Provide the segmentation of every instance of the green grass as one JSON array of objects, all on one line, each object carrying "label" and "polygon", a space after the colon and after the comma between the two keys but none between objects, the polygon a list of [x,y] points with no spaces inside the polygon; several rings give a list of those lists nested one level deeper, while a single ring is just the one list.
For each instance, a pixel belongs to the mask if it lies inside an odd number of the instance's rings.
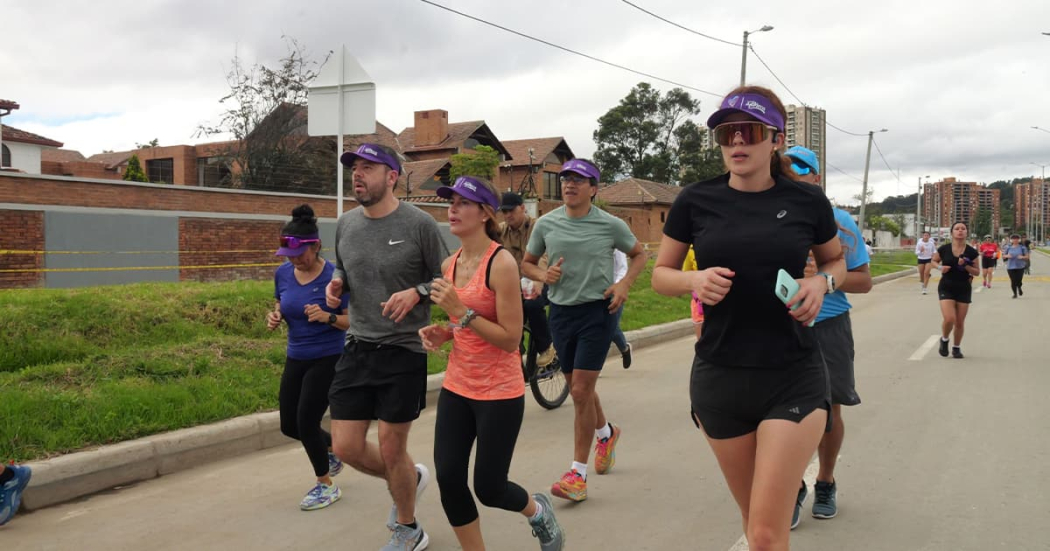
[{"label": "green grass", "polygon": [[870,266],[870,271],[873,277],[896,272],[916,266],[917,262],[917,256],[913,251],[907,250],[898,250],[896,251],[881,251],[875,252],[872,256]]},{"label": "green grass", "polygon": [[[285,356],[286,332],[266,330],[262,317],[272,305],[272,281],[244,281],[227,283],[159,283],[62,290],[50,289],[0,291],[0,420],[0,459],[26,461],[277,408],[277,393]],[[624,331],[689,317],[689,297],[661,297],[650,289],[652,262],[634,284],[622,321]],[[443,352],[428,355],[428,373],[444,371],[448,344]],[[448,319],[439,309],[434,309],[434,320]]]}]

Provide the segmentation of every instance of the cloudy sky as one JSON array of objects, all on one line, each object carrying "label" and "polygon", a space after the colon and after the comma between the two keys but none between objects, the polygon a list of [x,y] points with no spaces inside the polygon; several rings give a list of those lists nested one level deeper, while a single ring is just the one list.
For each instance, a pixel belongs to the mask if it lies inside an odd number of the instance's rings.
[{"label": "cloudy sky", "polygon": [[[225,73],[236,50],[245,61],[272,65],[287,52],[282,36],[295,37],[318,58],[344,43],[377,83],[377,119],[396,131],[412,124],[413,110],[446,108],[451,121],[484,119],[501,140],[563,135],[578,156],[591,156],[597,119],[643,79],[666,91],[673,86],[554,49],[414,0],[305,0],[92,2],[5,0],[3,12],[4,47],[0,49],[0,97],[22,104],[4,123],[58,140],[86,155],[129,148],[157,137],[163,146],[207,141],[193,136],[196,125],[217,120]],[[633,0],[634,4],[698,32],[739,43],[743,31],[773,25],[775,30],[751,36],[755,50],[784,83],[790,92],[752,55],[748,60],[748,82],[772,87],[786,103],[805,103],[826,109],[829,122],[854,134],[888,128],[875,136],[886,162],[873,148],[870,177],[876,198],[914,192],[919,176],[983,182],[1041,174],[1035,163],[1050,163],[1050,135],[1030,127],[1050,127],[1050,35],[1050,3],[1045,0],[891,0],[876,2],[798,0],[733,3]],[[717,108],[720,97],[739,82],[741,49],[677,29],[619,0],[434,0],[449,7],[589,55],[705,91],[688,90],[702,102],[701,121]],[[842,203],[859,193],[867,140],[828,128],[828,162],[842,171],[827,170],[828,194]]]}]

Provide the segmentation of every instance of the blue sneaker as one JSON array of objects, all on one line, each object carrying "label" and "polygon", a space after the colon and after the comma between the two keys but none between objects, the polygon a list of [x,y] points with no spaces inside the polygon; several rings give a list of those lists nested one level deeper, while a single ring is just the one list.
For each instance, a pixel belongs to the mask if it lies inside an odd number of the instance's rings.
[{"label": "blue sneaker", "polygon": [[800,524],[800,512],[803,504],[808,494],[808,490],[804,481],[803,481],[797,495],[796,503],[794,509],[790,528],[793,530]]},{"label": "blue sneaker", "polygon": [[834,518],[837,514],[837,488],[835,482],[828,483],[817,481],[815,485],[815,498],[812,510],[812,516],[819,519],[829,519]]},{"label": "blue sneaker", "polygon": [[530,519],[529,523],[532,527],[533,536],[539,539],[540,547],[541,551],[560,551],[563,549],[565,538],[564,532],[555,517],[553,506],[549,497],[544,494],[537,493],[532,496],[538,504],[540,504],[543,510],[539,519],[535,520]]},{"label": "blue sneaker", "polygon": [[6,483],[0,486],[0,525],[6,524],[17,512],[19,508],[23,491],[30,481],[32,474],[31,468],[27,466],[22,466],[10,465],[5,467],[6,470],[10,470],[15,476]]},{"label": "blue sneaker", "polygon": [[344,465],[342,461],[333,453],[330,451],[328,452],[329,472],[329,476],[334,477],[341,473],[343,469]]},{"label": "blue sneaker", "polygon": [[302,511],[308,511],[326,508],[341,498],[341,490],[334,484],[330,485],[325,485],[324,483],[318,482],[316,486],[309,492],[306,495],[301,502],[300,507]]}]

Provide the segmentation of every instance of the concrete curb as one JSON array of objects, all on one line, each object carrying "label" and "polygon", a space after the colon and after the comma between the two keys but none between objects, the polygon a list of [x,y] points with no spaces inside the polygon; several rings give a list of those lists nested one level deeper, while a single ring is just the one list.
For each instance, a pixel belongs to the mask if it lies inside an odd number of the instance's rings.
[{"label": "concrete curb", "polygon": [[896,272],[879,276],[872,278],[873,284],[878,284],[898,279],[912,275],[916,275],[918,272],[917,268],[914,267]]},{"label": "concrete curb", "polygon": [[[294,442],[280,432],[279,412],[274,411],[249,415],[201,426],[183,429],[31,463],[33,478],[23,495],[22,504],[29,511],[69,501],[95,493],[181,471],[207,463]],[[692,320],[686,319],[625,332],[626,337],[635,350],[691,335],[694,331]],[[439,391],[445,378],[442,373],[427,377],[427,394]],[[873,278],[876,284],[913,274],[917,271],[912,269]],[[612,346],[608,357],[619,357],[619,352]]]}]

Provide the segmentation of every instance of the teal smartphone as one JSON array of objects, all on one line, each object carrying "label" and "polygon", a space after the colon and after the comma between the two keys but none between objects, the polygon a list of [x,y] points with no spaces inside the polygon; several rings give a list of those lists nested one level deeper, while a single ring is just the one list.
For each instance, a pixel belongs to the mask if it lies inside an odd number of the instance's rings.
[{"label": "teal smartphone", "polygon": [[[782,269],[778,271],[774,292],[781,301],[786,304],[799,292],[800,288],[798,283],[789,273]],[[806,326],[812,327],[815,321],[814,319]],[[797,309],[800,303],[793,305],[792,310]]]}]

